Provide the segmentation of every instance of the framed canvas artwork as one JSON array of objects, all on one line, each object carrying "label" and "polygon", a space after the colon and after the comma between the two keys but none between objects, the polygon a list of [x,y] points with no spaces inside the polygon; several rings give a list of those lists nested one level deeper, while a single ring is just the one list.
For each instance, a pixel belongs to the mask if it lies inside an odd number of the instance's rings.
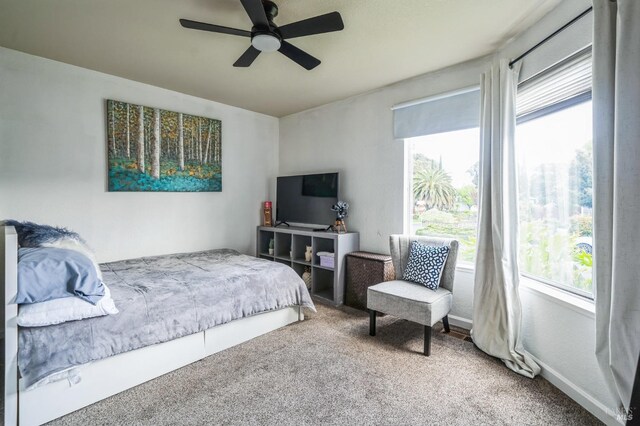
[{"label": "framed canvas artwork", "polygon": [[177,192],[218,192],[222,190],[221,149],[221,121],[213,119],[111,100],[107,100],[108,191],[154,191]]}]

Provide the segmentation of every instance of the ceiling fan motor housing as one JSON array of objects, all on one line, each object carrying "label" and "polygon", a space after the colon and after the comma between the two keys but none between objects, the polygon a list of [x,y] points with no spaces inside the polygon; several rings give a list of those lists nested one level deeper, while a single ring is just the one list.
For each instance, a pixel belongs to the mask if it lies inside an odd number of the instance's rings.
[{"label": "ceiling fan motor housing", "polygon": [[262,0],[262,2],[267,18],[270,22],[278,15],[278,6],[273,2],[269,0]]}]

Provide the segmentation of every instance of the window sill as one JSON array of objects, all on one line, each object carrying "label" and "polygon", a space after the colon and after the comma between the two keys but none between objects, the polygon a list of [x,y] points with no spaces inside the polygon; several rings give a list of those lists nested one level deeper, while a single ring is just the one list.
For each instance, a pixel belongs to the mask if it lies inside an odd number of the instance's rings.
[{"label": "window sill", "polygon": [[475,268],[474,264],[470,263],[457,263],[456,266],[456,271],[467,272],[471,272],[472,274],[475,270]]},{"label": "window sill", "polygon": [[[532,294],[538,295],[550,301],[562,306],[567,307],[590,318],[595,318],[595,304],[593,300],[588,300],[583,297],[566,292],[553,287],[526,276],[521,276],[520,283],[520,288]],[[468,273],[473,273],[475,269],[472,264],[456,264],[456,271]]]},{"label": "window sill", "polygon": [[595,318],[595,305],[594,301],[586,299],[580,296],[576,295],[560,290],[528,277],[522,276],[520,280],[520,288],[524,289],[532,294],[536,294],[559,305],[569,308],[579,313],[591,318]]}]

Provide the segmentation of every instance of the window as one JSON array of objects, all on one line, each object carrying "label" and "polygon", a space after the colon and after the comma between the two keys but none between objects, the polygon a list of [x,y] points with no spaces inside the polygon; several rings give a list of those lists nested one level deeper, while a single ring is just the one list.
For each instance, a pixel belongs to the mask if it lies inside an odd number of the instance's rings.
[{"label": "window", "polygon": [[394,106],[394,137],[405,141],[407,153],[407,181],[405,231],[415,235],[424,235],[453,238],[459,240],[458,264],[471,266],[475,259],[477,231],[478,200],[480,87],[474,86]]},{"label": "window", "polygon": [[460,244],[458,263],[471,265],[475,261],[478,204],[479,144],[479,128],[474,128],[434,134],[406,139],[409,152],[410,203],[409,220],[411,234],[457,238]]},{"label": "window", "polygon": [[[591,57],[588,51],[565,61],[560,65],[520,87],[518,95],[519,118],[516,133],[516,143],[519,201],[519,263],[521,273],[547,283],[584,296],[593,297],[592,278],[592,222],[592,187],[593,171],[592,148],[592,112],[590,96]],[[582,75],[582,87],[578,83]],[[564,92],[562,98],[557,97]]]}]

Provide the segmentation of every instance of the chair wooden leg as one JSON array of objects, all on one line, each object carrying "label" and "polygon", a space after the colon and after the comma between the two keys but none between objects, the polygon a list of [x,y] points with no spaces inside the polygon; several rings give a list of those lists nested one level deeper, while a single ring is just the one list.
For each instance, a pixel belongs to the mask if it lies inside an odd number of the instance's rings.
[{"label": "chair wooden leg", "polygon": [[450,328],[449,324],[448,315],[446,315],[442,320],[444,328],[445,333],[449,333],[450,332]]},{"label": "chair wooden leg", "polygon": [[375,336],[376,334],[376,312],[375,310],[371,310],[369,311],[370,317],[370,328],[369,332],[370,336]]},{"label": "chair wooden leg", "polygon": [[424,325],[424,355],[426,356],[430,356],[430,352],[431,336],[432,328],[429,326]]}]

